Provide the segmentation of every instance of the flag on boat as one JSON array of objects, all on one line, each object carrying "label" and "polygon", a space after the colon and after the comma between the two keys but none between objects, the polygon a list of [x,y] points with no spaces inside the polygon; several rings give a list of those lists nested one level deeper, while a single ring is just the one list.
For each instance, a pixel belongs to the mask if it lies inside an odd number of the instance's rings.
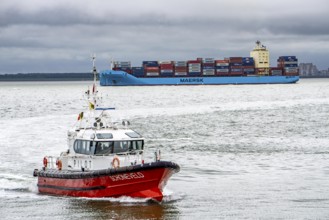
[{"label": "flag on boat", "polygon": [[90,110],[94,109],[94,104],[90,102],[89,101],[89,106]]},{"label": "flag on boat", "polygon": [[92,92],[94,95],[96,88],[95,84],[94,83],[93,86]]},{"label": "flag on boat", "polygon": [[82,120],[83,118],[83,114],[85,113],[81,112],[78,117],[78,120]]}]

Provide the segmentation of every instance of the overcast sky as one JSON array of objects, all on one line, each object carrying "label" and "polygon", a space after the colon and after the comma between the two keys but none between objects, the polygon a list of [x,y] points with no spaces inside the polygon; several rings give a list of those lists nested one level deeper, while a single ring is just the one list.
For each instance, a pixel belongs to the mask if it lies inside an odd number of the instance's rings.
[{"label": "overcast sky", "polygon": [[299,62],[312,62],[317,65],[319,69],[327,69],[329,65],[329,0],[229,0],[105,0],[27,0],[0,0],[0,73],[37,72],[87,72],[91,70],[90,54],[96,53],[96,64],[99,70],[108,68],[111,56],[114,60],[129,60],[135,65],[140,65],[143,60],[186,60],[198,57],[212,57],[220,59],[231,56],[250,56],[249,52],[253,49],[256,40],[260,40],[271,52],[271,66],[276,66],[277,57],[283,55],[295,55],[299,58]]}]

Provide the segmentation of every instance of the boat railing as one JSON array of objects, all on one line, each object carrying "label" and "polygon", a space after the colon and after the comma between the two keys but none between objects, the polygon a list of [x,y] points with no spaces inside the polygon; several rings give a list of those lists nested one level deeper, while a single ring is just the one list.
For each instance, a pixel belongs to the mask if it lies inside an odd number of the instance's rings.
[{"label": "boat railing", "polygon": [[58,157],[52,156],[45,156],[44,158],[44,162],[43,160],[45,168],[48,168],[53,169],[57,168],[57,163]]},{"label": "boat railing", "polygon": [[144,157],[143,150],[133,150],[135,151],[131,151],[116,153],[115,155],[119,156],[120,157],[124,157],[124,164],[127,165],[134,165],[145,162],[144,161]]}]

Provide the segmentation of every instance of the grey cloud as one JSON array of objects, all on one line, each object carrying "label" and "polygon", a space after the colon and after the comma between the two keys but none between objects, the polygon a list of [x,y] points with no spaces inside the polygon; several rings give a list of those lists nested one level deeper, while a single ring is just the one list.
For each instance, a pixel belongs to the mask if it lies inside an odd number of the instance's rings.
[{"label": "grey cloud", "polygon": [[[298,1],[288,1],[278,0],[274,2],[256,0],[234,1],[204,0],[176,1],[172,0],[162,1],[145,0],[137,1],[121,0],[124,2],[98,1],[41,1],[35,0],[33,6],[26,7],[27,3],[18,4],[11,3],[0,8],[0,62],[5,64],[0,67],[0,72],[13,71],[19,66],[35,70],[52,72],[58,69],[69,68],[70,64],[77,71],[89,70],[89,55],[93,52],[97,53],[98,61],[101,66],[106,67],[110,56],[119,59],[131,60],[137,64],[146,59],[188,59],[200,56],[218,57],[229,56],[247,56],[254,45],[254,40],[261,39],[273,52],[273,57],[287,53],[302,54],[306,51],[315,48],[315,42],[320,41],[328,45],[329,26],[327,22],[329,15],[325,9],[328,5],[326,1],[318,0],[318,4],[311,5]],[[316,46],[319,56],[326,54],[323,48]],[[293,5],[299,4],[298,8]]]}]

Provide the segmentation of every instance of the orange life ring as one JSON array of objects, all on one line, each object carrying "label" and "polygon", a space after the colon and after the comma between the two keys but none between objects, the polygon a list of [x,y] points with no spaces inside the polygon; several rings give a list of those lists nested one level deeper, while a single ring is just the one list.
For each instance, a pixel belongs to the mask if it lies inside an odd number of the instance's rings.
[{"label": "orange life ring", "polygon": [[112,161],[112,166],[115,168],[120,167],[120,161],[118,157],[116,156],[115,156]]},{"label": "orange life ring", "polygon": [[43,160],[43,164],[46,169],[48,162],[47,157],[44,157]]},{"label": "orange life ring", "polygon": [[61,160],[57,160],[56,163],[56,164],[58,168],[58,170],[62,170],[62,161]]}]

